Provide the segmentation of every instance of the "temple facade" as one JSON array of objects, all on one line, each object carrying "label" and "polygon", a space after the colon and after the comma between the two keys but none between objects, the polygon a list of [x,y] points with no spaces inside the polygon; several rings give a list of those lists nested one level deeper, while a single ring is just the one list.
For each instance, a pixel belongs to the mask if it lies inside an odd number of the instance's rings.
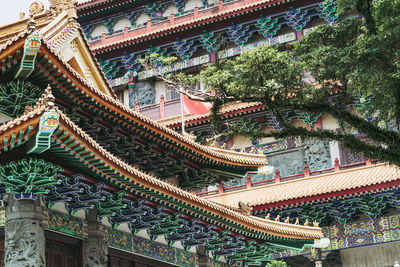
[{"label": "temple facade", "polygon": [[329,243],[317,221],[303,222],[255,216],[248,201],[242,200],[226,205],[197,195],[195,191],[221,182],[264,173],[268,162],[264,153],[253,151],[236,151],[198,143],[192,135],[182,134],[121,103],[110,84],[101,59],[95,57],[77,20],[76,3],[70,1],[54,0],[47,11],[39,0],[30,5],[29,15],[21,14],[18,21],[0,27],[1,82],[0,87],[0,240],[0,264],[8,267],[25,266],[77,266],[94,267],[117,266],[153,267],[166,266],[259,266],[274,259],[275,255],[289,251],[300,252],[307,248],[317,250],[327,247]]},{"label": "temple facade", "polygon": [[[358,266],[362,267],[397,266],[400,259],[399,175],[398,168],[352,152],[336,142],[291,138],[280,140],[269,138],[254,140],[240,136],[235,136],[215,142],[209,141],[213,135],[210,113],[198,114],[185,114],[185,130],[199,143],[224,151],[265,154],[269,165],[257,173],[249,173],[244,176],[212,180],[191,180],[191,188],[179,181],[179,186],[194,191],[197,196],[223,205],[240,208],[239,201],[243,201],[251,210],[252,215],[261,218],[303,225],[321,225],[324,237],[330,240],[329,245],[319,248],[307,248],[301,251],[286,250],[273,253],[272,258],[285,260],[290,266]],[[213,0],[111,1],[89,0],[77,4],[78,19],[88,43],[118,99],[126,106],[157,121],[164,126],[177,132],[182,132],[182,121],[179,94],[167,87],[164,81],[158,78],[157,74],[176,72],[196,73],[207,64],[235,57],[242,52],[266,45],[279,44],[284,49],[320,24],[329,23],[334,24],[337,18],[335,1],[311,1]],[[276,130],[281,127],[274,116],[261,103],[234,103],[221,107],[221,121],[238,121],[245,127],[262,131]],[[287,116],[292,123],[310,128],[333,129],[341,128],[334,119],[324,114],[294,113]],[[156,69],[143,68],[140,59],[151,55],[176,57],[178,61],[166,66],[155,60]],[[355,98],[348,108],[357,111],[363,102]],[[384,127],[393,127],[389,121]]]}]

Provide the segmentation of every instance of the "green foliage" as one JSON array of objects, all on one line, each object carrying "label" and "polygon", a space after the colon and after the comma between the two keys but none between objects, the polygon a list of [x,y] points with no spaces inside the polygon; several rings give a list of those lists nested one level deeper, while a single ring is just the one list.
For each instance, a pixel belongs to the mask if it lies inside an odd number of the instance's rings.
[{"label": "green foliage", "polygon": [[291,267],[288,264],[283,261],[277,261],[275,260],[271,262],[266,265],[266,267]]},{"label": "green foliage", "polygon": [[[400,0],[382,0],[378,1],[364,0],[339,0],[338,5],[339,12],[356,11],[363,16],[354,16],[350,19],[339,19],[335,25],[328,24],[322,25],[293,45],[290,51],[282,52],[275,46],[266,46],[245,52],[236,58],[212,65],[199,73],[206,88],[215,92],[213,113],[214,127],[219,127],[218,117],[219,107],[223,104],[239,100],[245,102],[262,102],[275,117],[283,129],[270,132],[262,132],[252,128],[234,127],[222,135],[230,135],[239,134],[259,138],[271,136],[278,138],[293,136],[336,140],[356,152],[363,152],[366,157],[382,160],[400,165],[400,134],[396,131],[385,129],[381,123],[393,119],[400,123]],[[341,131],[331,130],[310,130],[288,123],[286,114],[294,111],[298,118],[312,126],[320,114],[328,114],[337,120],[342,127]],[[328,1],[321,7],[326,16],[333,16],[334,5]],[[365,141],[355,138],[354,132],[363,133],[369,141]],[[212,36],[208,33],[203,40],[212,40]],[[349,109],[350,105],[358,110],[357,114]]]}]

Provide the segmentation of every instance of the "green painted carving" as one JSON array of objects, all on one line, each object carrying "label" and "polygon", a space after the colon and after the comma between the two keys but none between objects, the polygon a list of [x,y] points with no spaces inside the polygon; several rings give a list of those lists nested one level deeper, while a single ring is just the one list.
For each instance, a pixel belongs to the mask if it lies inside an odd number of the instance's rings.
[{"label": "green painted carving", "polygon": [[[128,207],[127,206],[127,204],[123,204],[124,196],[128,195],[128,193],[124,191],[119,191],[121,192],[116,193],[113,195],[106,198],[106,200],[100,202],[100,201],[96,203],[96,206],[98,210],[98,216],[101,217],[108,217],[113,216],[116,214],[116,210],[124,208]],[[115,228],[119,225],[114,225]]]},{"label": "green painted carving", "polygon": [[63,169],[62,167],[58,166],[40,159],[32,158],[27,159],[23,159],[17,162],[11,162],[5,165],[0,165],[0,183],[6,186],[6,193],[21,194],[46,194],[50,191],[49,187],[53,185],[59,184],[63,181],[59,179],[57,173]]},{"label": "green painted carving", "polygon": [[161,10],[161,4],[157,3],[151,3],[147,4],[147,5],[145,9],[147,14],[152,17],[157,15],[156,14]]},{"label": "green painted carving", "polygon": [[258,33],[269,39],[276,35],[278,31],[281,27],[281,24],[278,24],[278,18],[272,19],[271,17],[267,17],[261,16],[261,18],[257,21],[256,26],[257,29],[258,27]]},{"label": "green painted carving", "polygon": [[35,61],[41,45],[41,41],[38,33],[34,32],[33,32],[26,38],[25,42],[23,55],[21,60],[21,64],[20,67],[15,76],[15,78],[26,78],[33,72],[34,68]]},{"label": "green painted carving", "polygon": [[116,18],[113,18],[109,19],[105,19],[103,22],[104,25],[107,29],[109,33],[109,34],[113,34],[114,30],[113,28],[115,24],[117,21],[117,19]]},{"label": "green painted carving", "polygon": [[315,114],[311,114],[306,112],[302,112],[298,114],[298,119],[303,121],[303,122],[307,124],[312,128],[314,127],[314,124],[319,118],[322,114],[321,113]]},{"label": "green painted carving", "polygon": [[383,196],[373,195],[366,195],[361,199],[357,201],[358,207],[359,205],[359,210],[364,213],[372,219],[374,219],[378,216],[382,215],[386,207]]},{"label": "green painted carving", "polygon": [[[148,230],[148,235],[152,238],[150,239],[154,240],[154,237],[163,236],[169,235],[174,233],[175,230],[183,228],[184,226],[180,220],[179,222],[179,218],[183,216],[183,214],[177,213],[172,216],[168,217],[161,223],[156,225],[150,230]],[[171,245],[175,242],[169,242],[169,245]]]},{"label": "green painted carving", "polygon": [[150,47],[147,51],[145,56],[146,58],[150,58],[151,62],[158,67],[160,67],[164,64],[163,63],[160,59],[166,55],[164,54],[168,51],[165,48],[161,49],[160,47],[156,47],[152,45],[150,45]]},{"label": "green painted carving", "polygon": [[5,114],[11,117],[17,117],[23,114],[25,106],[29,104],[35,103],[40,96],[42,90],[38,86],[34,85],[28,81],[18,80],[16,81],[12,81],[5,83],[0,83],[0,112]]},{"label": "green painted carving", "polygon": [[102,70],[107,79],[113,79],[115,76],[119,71],[121,67],[117,65],[118,61],[114,61],[99,59],[99,63]]},{"label": "green painted carving", "polygon": [[202,35],[200,39],[200,42],[203,48],[207,50],[210,53],[215,53],[217,50],[219,46],[218,42],[217,41],[218,39],[216,34],[212,32],[208,32],[207,30],[204,30]]},{"label": "green painted carving", "polygon": [[62,233],[77,237],[82,238],[85,236],[83,221],[81,219],[73,217],[69,215],[59,213],[51,212],[49,214],[48,229],[61,233]]},{"label": "green painted carving", "polygon": [[39,129],[35,136],[35,138],[31,140],[31,143],[29,143],[27,153],[33,153],[38,154],[43,152],[50,148],[51,138],[52,135],[57,128],[59,121],[59,116],[55,110],[50,110],[42,114],[39,125]]},{"label": "green painted carving", "polygon": [[318,9],[316,10],[320,12],[319,17],[322,18],[329,23],[334,24],[338,16],[336,10],[337,12],[337,3],[331,0],[329,0],[319,4],[319,5]]}]

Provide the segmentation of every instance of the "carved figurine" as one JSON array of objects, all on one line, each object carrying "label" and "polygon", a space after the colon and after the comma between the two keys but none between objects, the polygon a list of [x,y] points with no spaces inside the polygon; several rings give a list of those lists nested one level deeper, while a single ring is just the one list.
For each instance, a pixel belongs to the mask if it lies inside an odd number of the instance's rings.
[{"label": "carved figurine", "polygon": [[238,202],[238,203],[240,211],[243,215],[249,216],[251,213],[251,212],[253,209],[249,204],[248,202],[247,204],[241,201]]},{"label": "carved figurine", "polygon": [[37,0],[35,1],[31,4],[29,8],[29,12],[30,16],[32,16],[42,13],[44,10],[44,6],[42,2]]}]

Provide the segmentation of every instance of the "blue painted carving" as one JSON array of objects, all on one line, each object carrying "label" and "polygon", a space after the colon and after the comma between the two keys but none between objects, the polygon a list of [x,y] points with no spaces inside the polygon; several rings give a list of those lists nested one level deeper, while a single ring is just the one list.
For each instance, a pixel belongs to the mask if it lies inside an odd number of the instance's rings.
[{"label": "blue painted carving", "polygon": [[130,54],[125,51],[124,50],[123,55],[121,61],[123,66],[125,70],[136,72],[137,72],[141,69],[142,65],[141,64],[138,60],[138,57],[133,53]]},{"label": "blue painted carving", "polygon": [[319,17],[324,19],[326,21],[331,24],[334,24],[338,16],[336,10],[337,12],[337,3],[331,0],[329,0],[322,3],[320,3],[318,8],[317,9],[318,13],[319,11]]},{"label": "blue painted carving", "polygon": [[93,24],[89,25],[85,25],[81,26],[82,30],[86,37],[86,38],[90,40],[92,37],[92,35],[91,35],[95,26],[96,25]]},{"label": "blue painted carving", "polygon": [[103,20],[103,25],[107,27],[108,32],[110,35],[114,33],[114,29],[113,28],[116,22],[117,22],[117,18],[110,18]]},{"label": "blue painted carving", "polygon": [[183,13],[184,12],[184,8],[187,1],[188,0],[173,0],[173,2],[175,6],[178,10],[179,13]]},{"label": "blue painted carving", "polygon": [[136,11],[132,11],[125,14],[126,18],[130,21],[132,27],[135,28],[136,26],[136,21],[138,17],[140,14],[140,13]]},{"label": "blue painted carving", "polygon": [[108,60],[99,59],[98,61],[101,68],[103,72],[107,79],[111,80],[111,79],[115,78],[116,75],[119,71],[121,67],[120,68],[119,63],[118,61],[114,61]]},{"label": "blue painted carving", "polygon": [[198,47],[198,45],[196,45],[195,46],[194,41],[189,41],[186,39],[181,39],[177,38],[177,39],[174,43],[174,47],[175,54],[185,61],[191,58],[196,51]]},{"label": "blue painted carving", "polygon": [[287,23],[287,25],[293,28],[294,30],[299,31],[303,29],[309,21],[310,21],[311,17],[307,15],[307,10],[302,11],[300,8],[296,8],[290,7],[288,11],[286,13],[285,19]]},{"label": "blue painted carving", "polygon": [[242,24],[237,24],[233,23],[231,27],[230,25],[228,32],[227,33],[229,40],[235,43],[236,45],[241,46],[242,46],[247,43],[247,42],[252,35],[252,31],[249,30],[249,26],[245,26]]}]

